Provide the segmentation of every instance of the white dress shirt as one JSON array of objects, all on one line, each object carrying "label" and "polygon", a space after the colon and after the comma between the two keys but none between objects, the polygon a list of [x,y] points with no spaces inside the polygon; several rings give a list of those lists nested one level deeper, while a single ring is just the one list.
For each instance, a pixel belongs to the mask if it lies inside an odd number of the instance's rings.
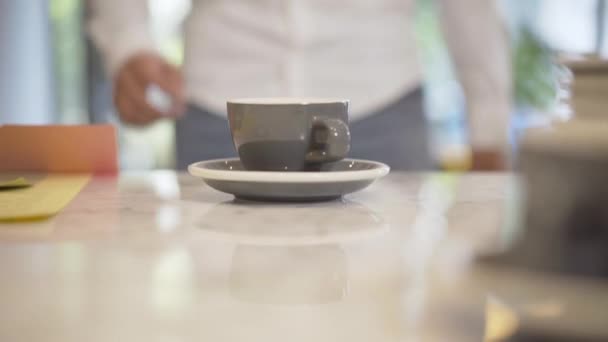
[{"label": "white dress shirt", "polygon": [[[190,100],[218,114],[225,113],[226,99],[241,97],[337,97],[351,99],[351,121],[372,114],[420,86],[422,77],[413,31],[414,0],[193,0],[192,9],[185,23],[186,52],[183,68]],[[438,0],[445,36],[467,99],[472,145],[490,148],[504,147],[506,143],[511,87],[509,50],[505,31],[493,0]],[[155,49],[149,32],[147,0],[90,0],[91,4],[90,32],[103,53],[110,73],[114,73],[128,57],[139,51]]]}]

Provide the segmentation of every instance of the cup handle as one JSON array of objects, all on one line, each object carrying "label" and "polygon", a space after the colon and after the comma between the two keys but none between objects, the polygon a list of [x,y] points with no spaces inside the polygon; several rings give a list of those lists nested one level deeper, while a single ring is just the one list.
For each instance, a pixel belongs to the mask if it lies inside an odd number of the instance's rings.
[{"label": "cup handle", "polygon": [[350,149],[350,132],[347,124],[342,120],[326,118],[315,118],[312,125],[309,152],[307,153],[306,160],[309,163],[313,163],[332,162],[340,160],[346,157]]}]

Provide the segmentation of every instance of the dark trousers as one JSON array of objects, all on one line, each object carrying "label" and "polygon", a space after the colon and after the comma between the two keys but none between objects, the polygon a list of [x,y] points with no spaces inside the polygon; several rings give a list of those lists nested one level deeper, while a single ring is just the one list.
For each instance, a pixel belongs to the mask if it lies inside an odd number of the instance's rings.
[{"label": "dark trousers", "polygon": [[[362,119],[350,123],[351,137],[351,151],[349,157],[354,158],[380,161],[390,165],[393,170],[431,170],[433,166],[430,150],[428,126],[423,107],[423,95],[421,90],[415,90],[383,109]],[[231,140],[231,136],[227,120],[196,106],[190,106],[186,115],[176,123],[177,168],[184,169],[193,162],[218,158],[235,157],[236,153]]]}]

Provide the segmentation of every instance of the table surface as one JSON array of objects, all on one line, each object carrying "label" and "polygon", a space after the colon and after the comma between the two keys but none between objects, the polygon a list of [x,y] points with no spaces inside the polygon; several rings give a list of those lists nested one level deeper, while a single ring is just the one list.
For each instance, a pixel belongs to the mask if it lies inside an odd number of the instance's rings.
[{"label": "table surface", "polygon": [[605,333],[608,318],[603,313],[608,305],[608,284],[590,279],[568,278],[476,262],[476,256],[496,252],[516,235],[514,176],[507,174],[421,174],[393,173],[363,191],[336,202],[309,204],[269,204],[233,201],[232,197],[212,190],[195,177],[170,171],[155,171],[94,178],[61,214],[47,221],[0,225],[0,341],[369,341],[480,341],[486,336],[508,336],[524,325],[567,333],[582,328],[595,334]]}]

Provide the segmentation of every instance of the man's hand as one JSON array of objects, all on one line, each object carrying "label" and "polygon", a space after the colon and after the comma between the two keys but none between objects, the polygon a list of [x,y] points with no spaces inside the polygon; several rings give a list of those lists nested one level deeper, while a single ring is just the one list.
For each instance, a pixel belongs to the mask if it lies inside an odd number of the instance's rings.
[{"label": "man's hand", "polygon": [[[180,71],[174,66],[168,63],[159,55],[152,53],[139,53],[129,58],[116,74],[114,85],[114,103],[122,120],[127,123],[135,125],[145,125],[161,118],[176,118],[183,114],[185,106],[184,83]],[[158,86],[172,98],[172,105],[169,111],[164,113],[153,107],[146,99],[146,88],[154,84]]]}]

